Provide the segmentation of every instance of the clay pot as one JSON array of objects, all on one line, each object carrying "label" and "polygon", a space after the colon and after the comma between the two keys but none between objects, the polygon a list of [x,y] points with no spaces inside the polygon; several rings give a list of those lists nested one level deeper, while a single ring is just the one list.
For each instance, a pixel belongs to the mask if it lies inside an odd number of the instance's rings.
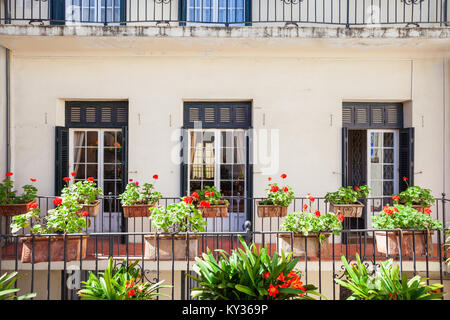
[{"label": "clay pot", "polygon": [[287,215],[287,206],[283,207],[278,205],[263,205],[258,203],[258,209],[257,207],[258,217],[283,217]]},{"label": "clay pot", "polygon": [[35,200],[29,201],[31,202],[20,204],[12,204],[0,205],[0,216],[14,216],[27,213],[27,207],[30,203],[34,203],[37,201]]},{"label": "clay pot", "polygon": [[[86,256],[87,243],[88,235],[84,235],[82,236],[66,236],[66,240],[64,240],[64,236],[38,236],[34,237],[34,245],[33,242],[32,237],[26,237],[20,238],[23,242],[21,262],[26,263],[32,263],[32,253],[34,256],[34,263],[45,262],[49,262],[49,237],[50,239],[50,255],[51,261],[63,261],[67,261],[80,260],[80,254],[83,260]],[[64,250],[65,242],[66,242],[66,251]],[[65,258],[64,256],[64,252],[65,251]]]},{"label": "clay pot", "polygon": [[228,215],[228,205],[212,205],[208,208],[206,207],[202,207],[200,208],[202,215],[202,217],[206,218],[221,217],[227,217]]},{"label": "clay pot", "polygon": [[101,201],[99,200],[97,200],[92,204],[87,205],[83,204],[80,211],[82,212],[86,211],[89,213],[88,217],[93,217],[97,216],[100,212],[100,205]]},{"label": "clay pot", "polygon": [[361,202],[357,201],[359,202],[352,204],[336,204],[330,201],[330,211],[334,212],[336,214],[340,213],[345,217],[358,218],[362,216],[362,214],[364,206]]},{"label": "clay pot", "polygon": [[433,231],[428,231],[428,236],[426,231],[422,230],[414,231],[414,237],[413,235],[413,231],[405,231],[393,230],[391,231],[379,231],[375,232],[376,244],[378,252],[385,254],[397,256],[400,254],[400,232],[401,234],[401,248],[402,256],[413,256],[414,252],[416,256],[421,255],[426,255],[427,248],[426,243],[426,238],[428,238],[428,254],[432,254],[432,239]]},{"label": "clay pot", "polygon": [[[285,253],[293,251],[293,257],[305,257],[305,250],[308,257],[318,257],[319,255],[320,248],[328,243],[328,239],[331,234],[329,233],[324,233],[326,240],[321,245],[319,239],[318,234],[314,233],[310,233],[307,237],[302,234],[298,233],[294,233],[292,238],[290,234],[280,234],[278,235],[280,242],[279,248],[285,252]],[[305,248],[305,238],[306,240],[306,251]]]},{"label": "clay pot", "polygon": [[157,238],[156,235],[144,235],[145,243],[145,258],[155,260],[159,259],[161,261],[182,260],[186,261],[187,259],[186,252],[189,251],[189,260],[195,260],[195,257],[198,256],[198,248],[200,236],[199,235],[189,234],[189,242],[187,239],[187,235],[163,235],[159,234]]},{"label": "clay pot", "polygon": [[149,209],[153,207],[155,207],[155,203],[151,203],[153,204],[147,204],[129,205],[131,206],[124,205],[122,206],[125,218],[146,217],[147,217],[151,216],[151,212]]}]

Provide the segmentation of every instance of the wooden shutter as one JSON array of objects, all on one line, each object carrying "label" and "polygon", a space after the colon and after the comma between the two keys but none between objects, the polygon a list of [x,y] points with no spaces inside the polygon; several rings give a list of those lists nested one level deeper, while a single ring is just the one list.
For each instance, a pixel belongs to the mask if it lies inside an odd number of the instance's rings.
[{"label": "wooden shutter", "polygon": [[403,128],[403,105],[400,103],[377,103],[373,102],[369,103],[346,103],[343,103],[342,114],[342,126],[352,129],[388,129],[386,128],[398,129]]},{"label": "wooden shutter", "polygon": [[120,128],[128,125],[128,101],[122,101],[103,102],[95,101],[67,101],[65,112],[66,126],[76,128]]},{"label": "wooden shutter", "polygon": [[184,127],[181,128],[180,141],[181,145],[180,156],[180,197],[187,196],[188,166],[187,168],[188,164],[187,158],[189,155],[188,137],[187,134],[188,134]]},{"label": "wooden shutter", "polygon": [[55,129],[55,195],[60,195],[62,189],[65,185],[63,179],[64,177],[68,176],[69,170],[69,150],[68,141],[69,129],[66,127],[57,126]]},{"label": "wooden shutter", "polygon": [[[65,0],[50,0],[50,23],[53,25],[63,25],[65,24],[64,19],[65,21],[65,9],[66,11],[65,4]],[[55,20],[59,20],[60,21],[55,21]]]},{"label": "wooden shutter", "polygon": [[348,185],[348,128],[344,127],[342,129],[342,138],[341,136],[342,142],[342,186],[345,187]]},{"label": "wooden shutter", "polygon": [[407,189],[407,184],[403,181],[403,177],[408,177],[408,184],[413,187],[414,183],[414,128],[405,128],[399,130],[399,191],[401,192]]},{"label": "wooden shutter", "polygon": [[227,128],[246,129],[251,127],[251,104],[246,102],[228,103],[216,102],[218,103],[208,102],[186,102],[184,106],[184,128],[193,128],[200,123],[203,128]]}]

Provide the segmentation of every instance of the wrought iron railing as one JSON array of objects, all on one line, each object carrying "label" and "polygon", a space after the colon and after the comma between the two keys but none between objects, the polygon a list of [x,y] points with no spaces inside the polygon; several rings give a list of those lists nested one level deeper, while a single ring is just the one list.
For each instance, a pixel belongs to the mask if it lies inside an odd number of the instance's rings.
[{"label": "wrought iron railing", "polygon": [[5,0],[0,2],[0,23],[11,24],[102,25],[147,25],[168,24],[172,26],[181,25],[209,25],[232,26],[267,25],[295,25],[361,26],[394,25],[423,26],[430,25],[447,26],[450,8],[447,0],[226,0],[220,1],[198,0],[113,0],[109,1],[91,0],[86,1],[74,0]]}]

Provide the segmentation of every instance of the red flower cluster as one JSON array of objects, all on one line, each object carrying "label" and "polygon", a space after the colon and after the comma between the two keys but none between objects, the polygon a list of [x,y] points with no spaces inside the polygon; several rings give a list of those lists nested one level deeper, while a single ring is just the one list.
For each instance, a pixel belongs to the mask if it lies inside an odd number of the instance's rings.
[{"label": "red flower cluster", "polygon": [[76,176],[76,172],[71,172],[71,176],[75,177]]},{"label": "red flower cluster", "polygon": [[273,185],[273,187],[272,185],[270,191],[274,193],[278,192],[279,188],[277,185]]},{"label": "red flower cluster", "polygon": [[193,199],[194,198],[196,200],[200,199],[199,198],[199,194],[197,192],[193,192],[191,195]]},{"label": "red flower cluster", "polygon": [[319,210],[317,210],[313,213],[318,217],[322,216],[321,215]]},{"label": "red flower cluster", "polygon": [[183,201],[187,204],[192,204],[193,200],[190,196],[187,196],[183,198]]},{"label": "red flower cluster", "polygon": [[[387,204],[383,209],[384,212],[388,215],[393,215],[394,213],[394,211],[390,209],[390,208]],[[394,209],[397,209],[396,212],[398,212],[398,210],[397,208]]]},{"label": "red flower cluster", "polygon": [[36,182],[36,179],[34,178],[30,178],[31,183],[32,182]]},{"label": "red flower cluster", "polygon": [[359,186],[355,186],[354,189],[357,190],[359,189]]},{"label": "red flower cluster", "polygon": [[304,210],[306,211],[308,207],[308,205],[306,204],[304,204],[303,207]]},{"label": "red flower cluster", "polygon": [[213,197],[215,193],[213,192],[211,192],[207,190],[205,191],[205,195],[209,197],[209,196]]},{"label": "red flower cluster", "polygon": [[405,181],[407,181],[409,179],[406,177],[401,178]]},{"label": "red flower cluster", "polygon": [[88,177],[87,180],[93,182],[94,180],[94,178],[92,177]]},{"label": "red flower cluster", "polygon": [[53,203],[56,205],[54,206],[58,206],[62,204],[62,198],[56,197],[53,199]]},{"label": "red flower cluster", "polygon": [[397,300],[398,294],[397,292],[392,292],[394,293],[389,293],[389,298],[390,296],[392,300]]},{"label": "red flower cluster", "polygon": [[11,172],[7,172],[6,175],[6,177],[9,177],[13,175],[13,173]]},{"label": "red flower cluster", "polygon": [[344,215],[343,215],[340,213],[339,212],[336,216],[341,223],[343,222],[345,218]]},{"label": "red flower cluster", "polygon": [[31,211],[37,208],[38,206],[38,204],[34,202],[29,202],[31,203],[28,203],[27,207],[27,211]]},{"label": "red flower cluster", "polygon": [[153,179],[157,180],[159,177],[156,173],[154,176],[153,174]]},{"label": "red flower cluster", "polygon": [[316,201],[315,200],[315,198],[311,196],[309,196],[308,199],[312,202]]},{"label": "red flower cluster", "polygon": [[282,174],[281,177],[282,179],[286,179],[287,177],[287,175],[286,174]]},{"label": "red flower cluster", "polygon": [[[276,278],[277,281],[282,283],[276,285],[270,284],[269,289],[267,289],[269,296],[273,297],[275,298],[279,293],[278,287],[279,288],[291,288],[300,290],[304,292],[306,292],[306,290],[303,286],[303,284],[300,280],[300,278],[297,274],[296,272],[292,271],[291,272],[290,271],[286,277],[285,277],[283,273],[279,273],[281,274]],[[266,279],[270,278],[270,274],[271,273],[267,272],[262,275]],[[302,297],[303,295],[304,294],[299,295]]]},{"label": "red flower cluster", "polygon": [[210,204],[209,201],[206,201],[204,200],[200,202],[199,207],[203,207],[210,208]]},{"label": "red flower cluster", "polygon": [[400,200],[400,196],[396,195],[395,195],[391,198],[395,201],[396,201]]},{"label": "red flower cluster", "polygon": [[69,177],[65,177],[62,179],[66,182],[70,181],[72,179]]},{"label": "red flower cluster", "polygon": [[81,216],[86,217],[90,214],[86,211],[83,211],[81,214]]},{"label": "red flower cluster", "polygon": [[427,208],[425,208],[424,211],[425,214],[429,215],[432,211],[431,209]]},{"label": "red flower cluster", "polygon": [[[134,287],[135,285],[136,284],[132,281],[126,281],[125,289],[127,290]],[[132,289],[127,292],[127,298],[131,298],[130,297],[135,295],[135,293],[134,289]]]},{"label": "red flower cluster", "polygon": [[288,187],[283,187],[282,191],[283,190],[285,192],[289,192],[289,191]]}]

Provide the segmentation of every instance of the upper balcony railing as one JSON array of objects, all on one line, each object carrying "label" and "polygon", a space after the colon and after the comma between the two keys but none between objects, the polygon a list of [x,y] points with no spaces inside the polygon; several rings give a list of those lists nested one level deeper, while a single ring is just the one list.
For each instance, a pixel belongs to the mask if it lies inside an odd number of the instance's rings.
[{"label": "upper balcony railing", "polygon": [[206,25],[221,26],[342,26],[346,27],[365,26],[371,27],[392,25],[401,27],[408,26],[447,26],[449,21],[449,0],[0,0],[0,24],[67,25],[149,26],[153,25],[188,26]]}]

